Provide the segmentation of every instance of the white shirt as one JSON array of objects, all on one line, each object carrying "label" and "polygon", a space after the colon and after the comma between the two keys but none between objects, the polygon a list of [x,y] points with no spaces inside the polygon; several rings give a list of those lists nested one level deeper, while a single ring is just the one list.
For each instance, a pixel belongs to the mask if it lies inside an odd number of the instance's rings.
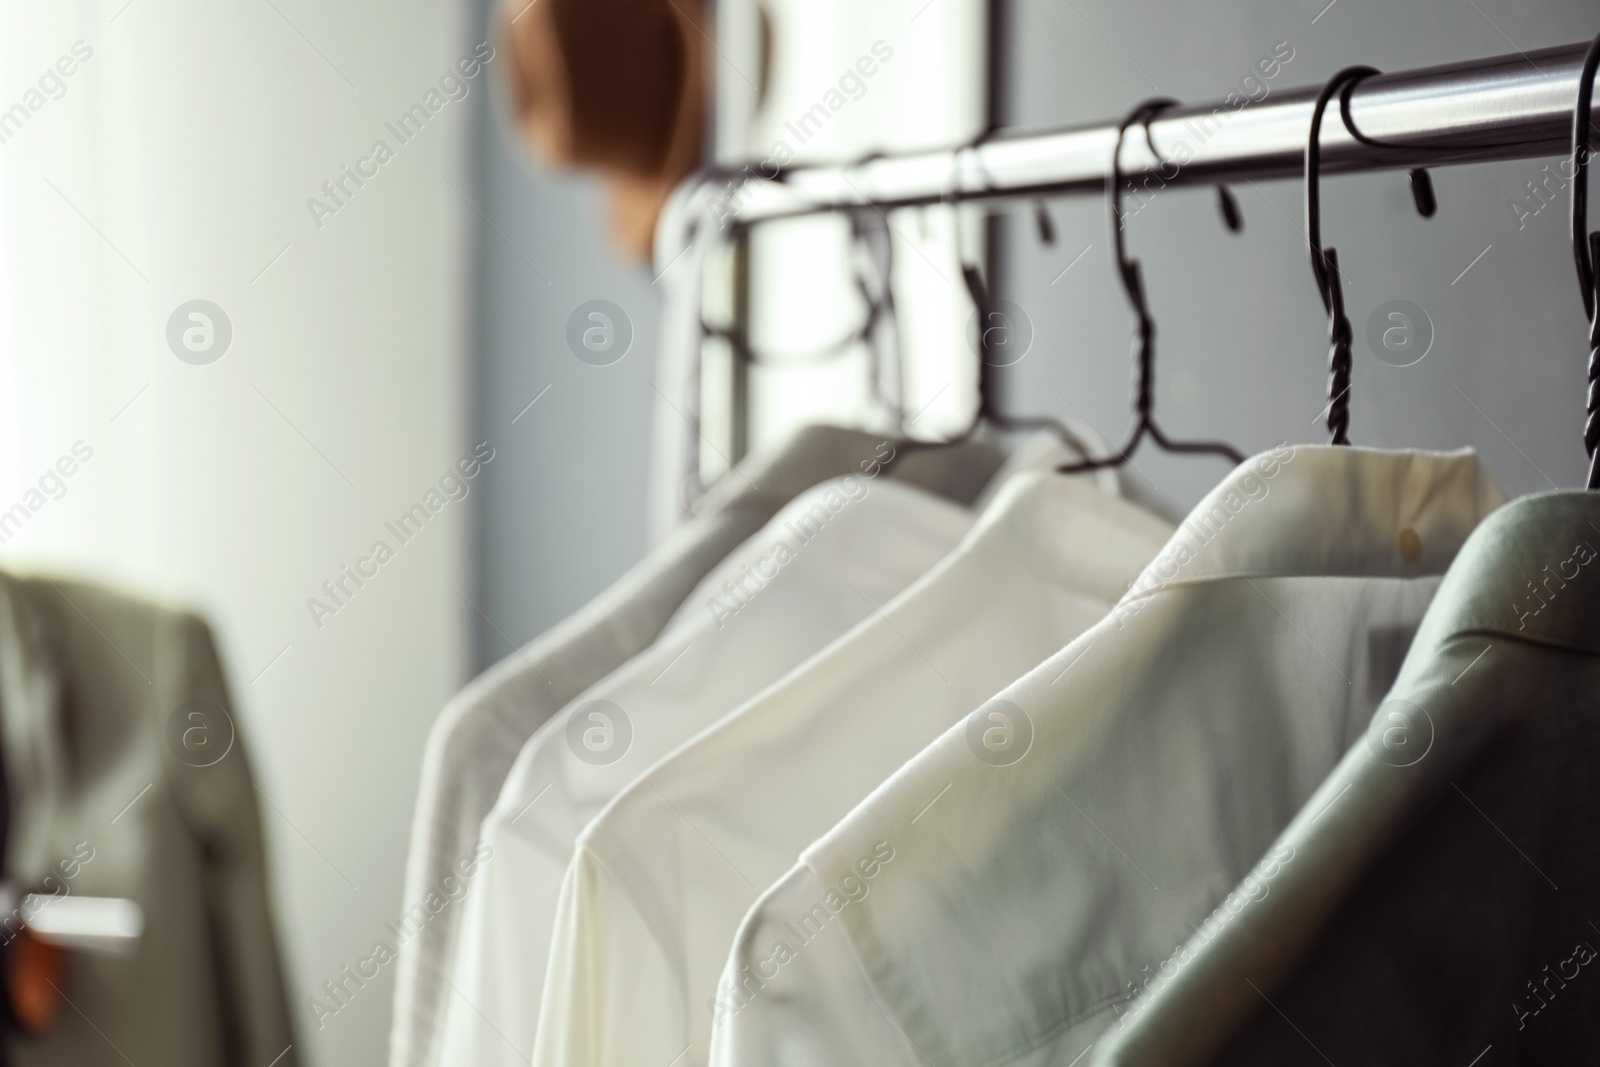
[{"label": "white shirt", "polygon": [[431,727],[424,750],[406,867],[402,922],[407,930],[397,946],[390,1067],[434,1067],[438,1062],[446,1005],[456,996],[448,984],[463,909],[440,902],[456,899],[462,883],[479,870],[476,848],[483,818],[492,810],[518,752],[534,731],[586,690],[657,640],[692,588],[799,493],[831,477],[882,470],[886,454],[900,453],[887,475],[967,505],[981,492],[1003,457],[983,434],[946,447],[908,449],[904,441],[890,442],[875,434],[815,424],[800,428],[770,448],[752,454],[706,492],[693,515],[644,558],[578,611],[479,675],[447,704]]},{"label": "white shirt", "polygon": [[[743,922],[724,975],[713,1062],[751,1067],[863,1063],[928,1067],[1070,1064],[1094,1043],[1146,980],[1256,863],[1254,884],[1265,887],[1293,856],[1267,855],[1268,846],[1367,724],[1393,678],[1443,573],[1469,532],[1504,499],[1471,452],[1444,454],[1308,446],[1262,454],[1240,466],[1200,504],[1109,617],[939,738],[816,843]],[[1014,725],[1016,763],[978,755],[997,709]]]},{"label": "white shirt", "polygon": [[1017,477],[1004,488],[957,551],[898,598],[787,678],[665,760],[619,796],[581,835],[562,892],[533,1061],[541,1067],[704,1063],[709,1053],[711,1015],[708,1005],[740,918],[763,889],[792,865],[802,849],[883,779],[984,698],[1101,618],[1171,532],[1170,524],[1079,479],[1036,473]]},{"label": "white shirt", "polygon": [[797,497],[696,587],[663,638],[586,692],[534,734],[520,752],[481,834],[493,851],[467,899],[450,981],[457,992],[447,1002],[441,1062],[452,1067],[525,1067],[531,1049],[557,894],[577,833],[615,793],[667,752],[811,655],[913,581],[952,549],[973,522],[973,512],[903,484],[852,476],[823,483]]}]

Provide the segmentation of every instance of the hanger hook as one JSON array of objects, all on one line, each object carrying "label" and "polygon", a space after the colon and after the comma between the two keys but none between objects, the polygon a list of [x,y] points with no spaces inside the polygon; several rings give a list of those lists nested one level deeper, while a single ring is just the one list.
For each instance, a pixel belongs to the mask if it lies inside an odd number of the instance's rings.
[{"label": "hanger hook", "polygon": [[[1379,72],[1371,68],[1365,68],[1368,72],[1347,82],[1340,94],[1340,116],[1347,131],[1359,143],[1375,147],[1413,147],[1394,142],[1381,141],[1365,135],[1355,123],[1351,113],[1351,99],[1354,88],[1359,81]],[[1430,175],[1426,168],[1418,167],[1407,171],[1414,204],[1419,215],[1424,218],[1432,218],[1437,211],[1437,203]]]},{"label": "hanger hook", "polygon": [[1154,145],[1150,142],[1149,123],[1159,113],[1176,105],[1178,101],[1168,98],[1153,98],[1140,103],[1119,124],[1112,154],[1108,203],[1117,273],[1127,299],[1137,318],[1135,411],[1143,426],[1153,407],[1153,359],[1154,323],[1149,311],[1139,262],[1127,255],[1125,233],[1126,227],[1122,207],[1125,178],[1121,164],[1121,153],[1127,129],[1136,122],[1144,126],[1148,145],[1154,155]]},{"label": "hanger hook", "polygon": [[1219,212],[1227,229],[1232,233],[1237,234],[1243,231],[1243,219],[1236,199],[1227,185],[1219,183],[1216,188]]},{"label": "hanger hook", "polygon": [[[961,237],[959,217],[956,221],[956,249],[963,282],[973,306],[978,327],[978,402],[971,421],[954,441],[969,440],[985,421],[1001,430],[1023,431],[1048,430],[1077,455],[1089,455],[1089,447],[1078,433],[1058,419],[1048,415],[1013,417],[1004,413],[999,402],[998,364],[991,359],[990,329],[998,310],[979,266],[967,257]],[[964,170],[962,160],[970,153],[976,153],[993,131],[985,130],[971,142],[956,150],[950,185],[938,201],[955,209],[958,205],[960,177]],[[994,188],[992,180],[982,167],[980,158],[976,168],[983,177],[985,190]],[[1103,487],[1109,492],[1115,492],[1115,482]]]},{"label": "hanger hook", "polygon": [[[990,358],[989,334],[992,318],[996,310],[979,266],[968,257],[963,236],[959,207],[959,192],[967,158],[979,159],[977,152],[993,133],[993,128],[986,128],[952,154],[952,168],[949,185],[939,200],[951,208],[956,256],[966,290],[973,305],[977,328],[978,382],[978,402],[971,421],[962,437],[969,437],[985,419],[1002,426],[1013,424],[999,411],[998,396],[997,366]],[[993,188],[992,181],[979,160],[975,168],[984,180],[984,189]]]},{"label": "hanger hook", "polygon": [[1160,158],[1153,143],[1150,124],[1157,115],[1178,103],[1169,98],[1152,98],[1139,104],[1118,124],[1106,188],[1116,273],[1138,322],[1135,343],[1134,425],[1126,444],[1112,456],[1069,464],[1058,468],[1061,473],[1077,473],[1121,466],[1129,460],[1147,432],[1163,450],[1176,453],[1221,455],[1236,464],[1243,462],[1242,454],[1222,442],[1188,442],[1169,439],[1156,423],[1153,414],[1154,388],[1154,323],[1148,307],[1140,263],[1127,255],[1122,199],[1126,181],[1121,162],[1121,152],[1128,128],[1136,123],[1142,124],[1147,145],[1153,157]]},{"label": "hanger hook", "polygon": [[1572,140],[1575,169],[1571,205],[1571,226],[1572,248],[1586,314],[1590,324],[1584,443],[1591,463],[1586,483],[1588,489],[1600,489],[1600,286],[1597,282],[1595,264],[1600,258],[1600,232],[1590,233],[1587,225],[1588,167],[1591,143],[1593,81],[1600,66],[1600,36],[1596,36],[1588,49],[1580,75],[1574,111]]},{"label": "hanger hook", "polygon": [[1345,308],[1336,250],[1322,246],[1320,186],[1320,130],[1325,109],[1336,93],[1341,93],[1341,118],[1348,116],[1348,96],[1360,81],[1380,72],[1369,66],[1352,66],[1340,70],[1326,83],[1316,100],[1311,117],[1304,159],[1305,199],[1307,242],[1314,277],[1329,320],[1330,335],[1327,427],[1332,445],[1348,445],[1349,401],[1353,360],[1351,348],[1352,330]]},{"label": "hanger hook", "polygon": [[869,389],[872,399],[886,415],[894,432],[904,433],[906,420],[904,352],[893,286],[895,255],[893,232],[883,216],[874,212],[852,211],[845,214],[850,226],[856,288],[866,310],[855,338],[866,347],[869,355]]},{"label": "hanger hook", "polygon": [[1587,222],[1588,191],[1586,178],[1591,147],[1590,122],[1593,82],[1600,60],[1600,35],[1590,44],[1580,76],[1572,128],[1572,139],[1575,173],[1571,203],[1571,226],[1572,248],[1586,314],[1593,319],[1595,313],[1595,282],[1594,259],[1590,249]]}]

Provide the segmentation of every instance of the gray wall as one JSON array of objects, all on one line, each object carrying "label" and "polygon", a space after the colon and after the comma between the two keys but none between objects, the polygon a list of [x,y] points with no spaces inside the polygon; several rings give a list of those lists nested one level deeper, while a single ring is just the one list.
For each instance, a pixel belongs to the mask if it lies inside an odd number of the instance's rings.
[{"label": "gray wall", "polygon": [[[645,508],[657,303],[648,266],[623,262],[612,250],[603,192],[592,178],[555,173],[539,166],[511,140],[503,95],[478,115],[477,240],[474,328],[476,420],[481,436],[495,443],[498,452],[481,489],[476,537],[477,583],[476,654],[480,668],[494,662],[575,610],[643,555],[647,545]],[[631,349],[619,362],[601,367],[579,361],[566,345],[566,321],[580,303],[605,299],[624,309],[635,331]],[[523,409],[548,386],[533,408]]]},{"label": "gray wall", "polygon": [[[1586,328],[1566,236],[1565,197],[1520,224],[1509,203],[1542,173],[1542,160],[1447,168],[1433,172],[1440,210],[1432,220],[1416,216],[1403,173],[1342,177],[1323,181],[1325,242],[1338,247],[1356,343],[1350,436],[1359,446],[1475,449],[1512,495],[1582,483],[1586,466],[1581,442]],[[1268,85],[1276,89],[1320,83],[1345,64],[1398,70],[1588,40],[1598,28],[1595,7],[1570,0],[1417,0],[1401,5],[1319,0],[1240,0],[1125,4],[1102,0],[1015,0],[1009,122],[1024,127],[1089,122],[1119,115],[1145,97],[1164,95],[1195,102],[1219,99],[1283,40],[1295,56]],[[1316,415],[1326,402],[1326,321],[1305,254],[1300,181],[1237,187],[1246,229],[1237,237],[1224,231],[1209,190],[1161,191],[1128,225],[1130,253],[1141,259],[1158,332],[1157,413],[1175,436],[1225,438],[1247,453],[1278,443],[1326,440]],[[1006,384],[1009,410],[1081,414],[1110,438],[1120,440],[1129,422],[1131,321],[1113,272],[1105,203],[1097,198],[1055,202],[1058,244],[1043,248],[1025,214],[1010,217],[1002,286],[1036,326],[1035,346]],[[1368,319],[1382,303],[1407,299],[1424,309],[1436,329],[1432,349],[1416,366],[1396,367],[1377,359],[1364,341]],[[1136,466],[1173,501],[1191,505],[1226,469],[1220,460],[1169,457],[1146,449]],[[1063,277],[1059,273],[1088,244],[1093,249]]]},{"label": "gray wall", "polygon": [[[480,206],[494,225],[480,225],[476,392],[481,433],[502,448],[482,493],[479,536],[479,661],[491,662],[579,606],[643,553],[655,298],[646,269],[623,266],[611,255],[593,183],[540,173],[508,144],[487,114],[480,132]],[[1351,435],[1358,445],[1477,449],[1511,494],[1581,483],[1585,328],[1566,242],[1563,201],[1520,224],[1509,204],[1541,170],[1544,160],[1442,169],[1433,174],[1441,208],[1431,221],[1415,216],[1403,174],[1335,178],[1325,183],[1325,231],[1341,253],[1356,343]],[[1282,40],[1295,50],[1272,90],[1319,83],[1341,66],[1358,62],[1393,70],[1586,40],[1596,29],[1592,9],[1571,0],[1416,0],[1403,6],[1327,0],[1123,3],[1106,0],[1016,0],[1006,87],[1010,123],[1035,127],[1103,120],[1154,94],[1196,101],[1219,99]],[[1281,441],[1321,441],[1326,369],[1325,321],[1303,250],[1300,183],[1278,182],[1236,189],[1247,223],[1241,237],[1224,232],[1208,191],[1162,192],[1131,224],[1130,248],[1142,261],[1159,330],[1158,411],[1167,430],[1179,436],[1221,436],[1248,453]],[[1116,440],[1127,428],[1130,322],[1114,279],[1102,201],[1056,201],[1057,246],[1041,247],[1025,214],[1016,217],[1000,276],[1002,289],[1033,319],[1036,345],[1006,380],[1011,410],[1079,415]],[[578,303],[600,296],[627,310],[636,330],[633,351],[614,367],[588,367],[565,348],[565,320]],[[1392,299],[1412,300],[1431,317],[1436,337],[1426,359],[1404,369],[1380,362],[1365,345],[1365,323],[1378,306]],[[1137,468],[1175,504],[1193,503],[1225,470],[1219,460],[1171,458],[1146,450]],[[515,426],[510,421],[547,384],[553,387]],[[1092,249],[1065,276],[1059,273],[1088,244]]]}]

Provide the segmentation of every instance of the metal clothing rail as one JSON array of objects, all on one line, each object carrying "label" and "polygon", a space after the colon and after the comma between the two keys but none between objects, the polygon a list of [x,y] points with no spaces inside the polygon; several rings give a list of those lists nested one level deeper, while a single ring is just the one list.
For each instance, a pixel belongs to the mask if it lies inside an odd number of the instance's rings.
[{"label": "metal clothing rail", "polygon": [[[1390,144],[1381,148],[1357,142],[1335,118],[1322,126],[1322,171],[1329,174],[1559,155],[1570,150],[1572,114],[1587,42],[1537,51],[1375,76],[1360,82],[1351,97],[1351,117],[1364,136]],[[748,167],[728,198],[724,220],[739,228],[765,220],[872,206],[882,208],[1102,192],[1117,127],[1112,123],[1041,133],[1000,135],[975,147],[924,152],[845,165],[793,167],[771,181],[758,163]],[[1174,107],[1150,123],[1151,140],[1161,158],[1152,154],[1141,136],[1126,139],[1123,173],[1137,185],[1147,181],[1176,186],[1287,178],[1300,175],[1311,111],[1320,86],[1274,92],[1257,102]]]},{"label": "metal clothing rail", "polygon": [[[871,159],[853,164],[797,166],[780,170],[754,162],[730,176],[727,169],[693,178],[697,194],[710,199],[732,245],[732,314],[727,336],[731,350],[725,418],[727,437],[718,453],[735,463],[745,455],[749,440],[749,377],[750,229],[760,222],[822,213],[1103,193],[1117,128],[1114,122],[1043,132],[1002,131],[979,145]],[[1587,42],[1541,50],[1373,76],[1358,83],[1351,96],[1350,117],[1363,136],[1382,145],[1362,144],[1346,130],[1335,110],[1321,126],[1321,168],[1323,175],[1563,155],[1571,151],[1572,120]],[[1131,136],[1124,141],[1122,173],[1135,186],[1163,188],[1291,178],[1302,175],[1306,139],[1318,86],[1272,92],[1258,101],[1227,100],[1164,110],[1149,126],[1150,138]],[[697,454],[705,441],[697,411],[692,420],[691,451]]]}]

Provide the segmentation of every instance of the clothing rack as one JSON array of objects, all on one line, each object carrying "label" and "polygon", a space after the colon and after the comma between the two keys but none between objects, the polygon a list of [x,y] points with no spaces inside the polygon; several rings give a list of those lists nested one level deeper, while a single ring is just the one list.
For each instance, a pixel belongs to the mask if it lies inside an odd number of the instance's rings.
[{"label": "clothing rack", "polygon": [[[1322,171],[1333,174],[1562,155],[1569,150],[1573,106],[1587,42],[1541,50],[1374,76],[1360,82],[1351,96],[1351,118],[1364,134],[1389,146],[1361,144],[1334,118],[1322,127]],[[755,163],[746,171],[752,178],[731,198],[726,219],[738,227],[778,218],[872,207],[887,209],[935,204],[1102,193],[1117,125],[1114,121],[1050,132],[998,136],[975,146],[872,159],[857,164],[793,167],[771,182]],[[1231,107],[1227,101],[1174,107],[1150,123],[1151,140],[1163,158],[1152,155],[1142,136],[1126,139],[1123,172],[1137,185],[1147,178],[1167,186],[1187,186],[1299,177],[1312,107],[1321,85],[1273,92],[1259,101]],[[1193,153],[1190,162],[1176,167],[1171,155],[1181,141]]]},{"label": "clothing rack", "polygon": [[[735,463],[747,452],[749,437],[750,228],[763,222],[826,213],[1102,194],[1118,129],[1114,121],[1039,133],[998,132],[969,146],[872,158],[849,164],[778,168],[756,162],[699,179],[701,191],[722,200],[718,214],[732,245],[732,314],[727,335],[733,351],[730,379],[727,454]],[[1321,171],[1327,175],[1554,156],[1570,153],[1572,118],[1587,41],[1541,50],[1372,76],[1359,82],[1350,95],[1350,118],[1366,138],[1383,144],[1362,143],[1349,133],[1335,111],[1321,127]],[[1127,137],[1123,147],[1123,172],[1135,188],[1187,187],[1300,177],[1312,109],[1322,85],[1272,91],[1256,102],[1240,97],[1165,110],[1149,124],[1149,137]],[[1178,164],[1179,145],[1187,146],[1189,159]],[[701,447],[697,422],[693,448]]]}]

